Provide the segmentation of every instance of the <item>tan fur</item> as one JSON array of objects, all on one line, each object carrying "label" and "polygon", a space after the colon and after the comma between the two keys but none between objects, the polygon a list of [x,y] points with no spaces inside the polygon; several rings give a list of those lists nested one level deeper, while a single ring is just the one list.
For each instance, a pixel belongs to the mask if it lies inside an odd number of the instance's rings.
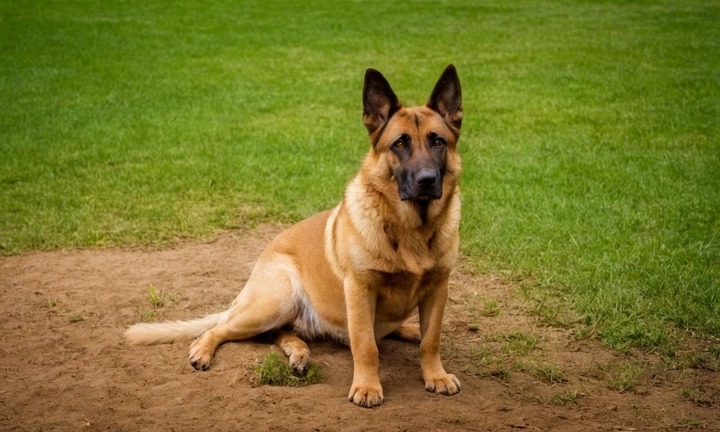
[{"label": "tan fur", "polygon": [[[291,366],[300,374],[306,369],[310,352],[304,339],[328,337],[350,345],[354,361],[354,373],[349,399],[359,406],[372,407],[383,403],[383,393],[379,378],[377,341],[391,334],[405,339],[419,341],[422,373],[427,391],[453,395],[461,390],[456,377],[444,371],[439,354],[441,324],[448,293],[448,278],[456,262],[459,241],[460,205],[458,181],[461,170],[456,144],[462,112],[457,85],[457,106],[449,110],[433,106],[449,103],[444,100],[423,107],[405,108],[398,104],[394,113],[386,110],[388,103],[381,99],[376,112],[371,106],[365,118],[374,145],[366,156],[357,175],[347,187],[344,200],[335,208],[318,214],[291,227],[276,237],[261,254],[247,283],[228,311],[190,322],[136,324],[125,331],[125,338],[133,344],[154,344],[198,337],[190,346],[189,361],[197,369],[207,369],[218,345],[227,341],[244,339],[269,331],[277,331],[276,342],[288,356]],[[413,158],[429,158],[432,149],[422,144],[430,133],[440,134],[447,139],[441,198],[428,201],[425,217],[420,209],[422,199],[401,201],[393,171],[402,161],[391,149],[394,138],[405,133],[413,141]],[[402,324],[418,308],[421,328]]]}]

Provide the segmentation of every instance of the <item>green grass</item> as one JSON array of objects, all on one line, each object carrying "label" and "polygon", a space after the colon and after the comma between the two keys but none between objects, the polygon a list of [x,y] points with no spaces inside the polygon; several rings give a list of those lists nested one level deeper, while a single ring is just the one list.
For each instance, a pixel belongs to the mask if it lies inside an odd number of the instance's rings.
[{"label": "green grass", "polygon": [[462,359],[462,370],[469,374],[484,377],[492,376],[503,381],[510,381],[514,372],[525,372],[550,385],[566,381],[565,372],[551,361],[544,358],[540,344],[540,340],[535,334],[517,331],[506,333],[485,334],[471,341],[469,345],[462,347],[455,346],[451,340],[444,349],[443,356],[454,359]]},{"label": "green grass", "polygon": [[667,345],[675,328],[720,336],[720,74],[720,3],[716,1],[576,1],[314,2],[310,1],[244,2],[222,0],[210,3],[70,0],[5,2],[0,5],[0,253],[7,255],[33,250],[132,244],[160,244],[268,221],[293,222],[336,204],[368,147],[360,114],[362,74],[370,65],[384,72],[401,98],[409,104],[423,103],[446,63],[456,63],[463,85],[465,120],[460,146],[464,162],[462,248],[480,271],[508,273],[535,292],[546,292],[582,315],[604,340],[615,347]]},{"label": "green grass", "polygon": [[319,366],[314,363],[308,364],[307,371],[305,375],[301,377],[295,375],[292,368],[276,353],[269,353],[262,362],[258,362],[251,368],[256,375],[256,381],[258,385],[282,386],[299,387],[306,386],[323,382],[325,379],[320,372]]},{"label": "green grass", "polygon": [[557,405],[564,405],[569,402],[573,403],[577,403],[577,400],[582,396],[576,391],[567,391],[565,392],[552,394],[549,398],[550,402]]},{"label": "green grass", "polygon": [[165,299],[165,295],[163,291],[158,291],[152,284],[149,286],[147,298],[151,303],[154,309],[161,307],[164,303]]},{"label": "green grass", "polygon": [[639,364],[631,362],[622,362],[620,363],[604,365],[599,368],[604,372],[604,380],[609,387],[610,388],[623,392],[624,391],[632,390],[637,387],[638,381],[644,370],[643,366]]}]

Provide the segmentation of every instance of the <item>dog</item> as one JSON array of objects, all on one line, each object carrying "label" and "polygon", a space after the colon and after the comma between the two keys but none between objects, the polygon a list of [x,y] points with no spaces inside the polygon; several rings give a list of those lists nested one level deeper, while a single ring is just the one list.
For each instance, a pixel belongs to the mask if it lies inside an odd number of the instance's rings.
[{"label": "dog", "polygon": [[[419,343],[422,374],[427,391],[451,396],[461,391],[458,377],[445,371],[440,358],[441,325],[448,296],[448,280],[457,260],[461,211],[458,181],[461,173],[461,159],[456,149],[463,117],[460,80],[452,63],[443,72],[424,106],[404,108],[383,75],[375,69],[366,69],[363,90],[363,121],[368,131],[371,147],[339,205],[300,222],[278,235],[260,255],[248,281],[227,311],[190,321],[134,324],[123,334],[129,343],[149,345],[195,338],[189,349],[189,362],[197,370],[207,370],[217,347],[224,342],[244,339],[270,332],[276,343],[289,358],[289,363],[296,373],[303,375],[310,359],[310,351],[305,341],[320,337],[328,337],[350,346],[354,364],[353,379],[348,399],[360,407],[375,407],[384,403],[384,396],[378,373],[378,341],[388,335]],[[420,326],[404,323],[417,308]]]}]

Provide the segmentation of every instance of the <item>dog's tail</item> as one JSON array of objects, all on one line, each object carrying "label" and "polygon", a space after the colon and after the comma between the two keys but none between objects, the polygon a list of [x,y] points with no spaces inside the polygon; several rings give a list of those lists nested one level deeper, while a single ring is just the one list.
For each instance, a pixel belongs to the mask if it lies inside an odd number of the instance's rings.
[{"label": "dog's tail", "polygon": [[124,334],[125,340],[132,344],[143,345],[153,345],[166,343],[170,343],[180,340],[187,340],[195,338],[214,327],[219,323],[227,319],[228,311],[209,315],[203,318],[187,321],[181,321],[154,323],[140,323],[133,325],[126,330]]}]

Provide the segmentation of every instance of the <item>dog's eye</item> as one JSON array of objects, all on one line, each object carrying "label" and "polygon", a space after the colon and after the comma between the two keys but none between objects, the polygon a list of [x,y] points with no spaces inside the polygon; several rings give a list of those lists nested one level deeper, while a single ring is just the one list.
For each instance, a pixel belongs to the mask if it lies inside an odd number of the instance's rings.
[{"label": "dog's eye", "polygon": [[410,139],[409,135],[404,134],[393,143],[393,147],[400,149],[403,149],[407,147],[410,140]]},{"label": "dog's eye", "polygon": [[446,145],[446,141],[443,138],[437,137],[433,140],[433,145],[435,148],[439,148],[444,146]]}]

